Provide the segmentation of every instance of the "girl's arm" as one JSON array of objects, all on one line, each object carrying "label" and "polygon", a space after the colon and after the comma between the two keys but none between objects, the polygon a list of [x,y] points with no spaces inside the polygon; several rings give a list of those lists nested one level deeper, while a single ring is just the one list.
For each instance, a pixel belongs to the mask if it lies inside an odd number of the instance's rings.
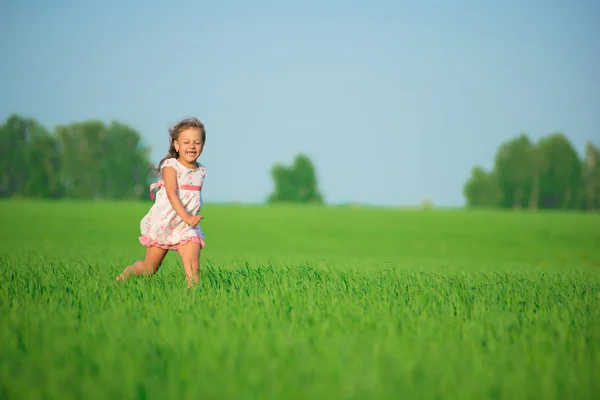
[{"label": "girl's arm", "polygon": [[183,221],[189,224],[189,222],[192,216],[188,214],[177,194],[177,174],[176,170],[172,167],[163,167],[163,177],[165,185],[166,194],[173,208]]}]

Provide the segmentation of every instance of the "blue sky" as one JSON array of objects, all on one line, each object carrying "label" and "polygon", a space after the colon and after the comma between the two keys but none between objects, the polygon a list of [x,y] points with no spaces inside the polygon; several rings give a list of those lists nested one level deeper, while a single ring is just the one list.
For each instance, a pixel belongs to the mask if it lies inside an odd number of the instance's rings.
[{"label": "blue sky", "polygon": [[321,192],[329,203],[355,202],[378,205],[413,205],[426,198],[441,206],[463,206],[462,187],[475,163],[490,168],[499,143],[526,131],[534,140],[557,130],[567,134],[581,155],[586,141],[600,142],[600,3],[596,1],[333,1],[118,1],[6,0],[0,3],[0,119],[14,112],[37,119],[48,127],[85,119],[120,120],[140,131],[156,163],[168,149],[167,126],[190,114],[201,118],[207,126],[207,145],[202,160],[208,171],[204,195],[206,201],[262,202],[274,188],[269,169],[276,163],[289,164],[297,152],[308,154],[316,165]]}]

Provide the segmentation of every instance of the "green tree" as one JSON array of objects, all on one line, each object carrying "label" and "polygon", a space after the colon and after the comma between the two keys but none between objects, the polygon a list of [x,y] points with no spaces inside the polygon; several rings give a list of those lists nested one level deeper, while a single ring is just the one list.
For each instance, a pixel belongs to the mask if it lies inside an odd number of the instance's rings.
[{"label": "green tree", "polygon": [[62,175],[66,188],[66,196],[70,198],[100,198],[103,188],[101,171],[107,163],[111,162],[111,156],[103,151],[107,135],[103,122],[94,120],[86,121],[57,126],[55,130],[56,136],[60,142],[63,168]]},{"label": "green tree", "polygon": [[474,167],[470,176],[462,189],[469,207],[489,207],[494,205],[504,208],[522,208],[528,205],[530,210],[543,209],[600,209],[600,172],[598,166],[600,151],[590,143],[587,144],[585,160],[581,160],[567,137],[561,133],[554,133],[540,139],[536,144],[532,143],[526,135],[522,134],[501,144],[496,154],[493,170],[488,173],[478,166]]},{"label": "green tree", "polygon": [[586,208],[588,210],[600,209],[600,149],[596,148],[590,141],[586,145],[585,159],[582,167],[584,184],[582,197]]},{"label": "green tree", "polygon": [[538,145],[530,147],[529,152],[529,162],[531,182],[529,197],[529,208],[532,210],[537,210],[539,206],[540,188],[540,179],[541,175],[547,168],[547,161],[541,148]]},{"label": "green tree", "polygon": [[295,157],[294,162],[290,168],[282,165],[275,165],[272,169],[272,178],[274,179],[275,189],[268,199],[269,203],[284,202],[309,203],[323,203],[323,198],[317,188],[317,181],[315,169],[309,158],[305,154],[300,154]]},{"label": "green tree", "polygon": [[62,175],[66,188],[66,196],[74,198],[110,198],[114,199],[141,198],[146,184],[149,171],[149,150],[141,145],[141,137],[139,133],[131,128],[119,122],[113,122],[107,126],[100,121],[88,120],[67,125],[57,126],[56,135],[61,144],[63,169]]},{"label": "green tree", "polygon": [[104,144],[104,151],[111,156],[105,158],[101,171],[105,196],[116,199],[148,197],[147,191],[146,191],[150,169],[148,164],[150,149],[142,145],[140,133],[126,125],[119,122],[113,121],[107,128],[107,135]]},{"label": "green tree", "polygon": [[55,137],[50,134],[46,128],[34,121],[29,121],[28,138],[26,146],[24,150],[24,161],[27,166],[27,180],[24,185],[25,189],[23,194],[32,197],[60,197],[63,193],[60,174],[61,164],[58,142]]},{"label": "green tree", "polygon": [[498,185],[502,193],[502,197],[500,203],[502,207],[508,208],[512,207],[517,208],[523,208],[530,200],[532,182],[535,180],[532,173],[532,163],[533,145],[525,133],[521,135],[502,144],[498,150],[495,159],[495,169],[497,176]]},{"label": "green tree", "polygon": [[577,153],[568,139],[563,133],[554,133],[540,140],[538,146],[544,160],[544,167],[540,175],[539,194],[539,203],[545,208],[581,209],[583,205],[582,193],[583,183],[583,178],[582,163]]},{"label": "green tree", "polygon": [[107,126],[100,121],[90,120],[57,126],[53,135],[43,126],[33,119],[11,114],[0,127],[0,196],[95,198],[123,199],[128,198],[147,198],[146,188],[149,181],[149,149],[141,144],[141,134],[124,124],[114,121]]},{"label": "green tree", "polygon": [[24,118],[16,114],[12,114],[7,119],[5,123],[0,126],[0,196],[58,197],[62,192],[59,175],[60,167],[59,151],[56,141],[42,125],[32,118]]},{"label": "green tree", "polygon": [[493,208],[498,207],[502,199],[502,193],[499,187],[496,171],[487,172],[481,166],[476,166],[472,169],[470,178],[466,183],[463,189],[463,193],[467,200],[467,206],[474,208],[478,207]]},{"label": "green tree", "polygon": [[24,158],[27,136],[27,121],[16,114],[11,114],[0,128],[0,195],[4,196],[19,195],[23,194],[26,181],[28,167]]}]

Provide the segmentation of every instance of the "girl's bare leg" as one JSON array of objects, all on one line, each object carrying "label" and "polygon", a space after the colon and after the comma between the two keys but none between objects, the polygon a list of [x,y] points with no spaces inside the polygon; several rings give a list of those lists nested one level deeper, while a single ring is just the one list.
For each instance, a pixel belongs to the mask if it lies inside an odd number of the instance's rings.
[{"label": "girl's bare leg", "polygon": [[146,255],[144,260],[139,260],[126,268],[125,268],[123,272],[117,276],[115,280],[119,282],[126,280],[131,276],[136,276],[145,275],[149,276],[155,274],[160,267],[168,251],[168,250],[157,247],[151,247],[146,247]]},{"label": "girl's bare leg", "polygon": [[200,243],[195,243],[189,242],[178,249],[178,252],[181,258],[184,268],[186,275],[186,279],[188,283],[188,288],[191,288],[193,285],[198,284],[199,280],[200,259],[201,247]]}]

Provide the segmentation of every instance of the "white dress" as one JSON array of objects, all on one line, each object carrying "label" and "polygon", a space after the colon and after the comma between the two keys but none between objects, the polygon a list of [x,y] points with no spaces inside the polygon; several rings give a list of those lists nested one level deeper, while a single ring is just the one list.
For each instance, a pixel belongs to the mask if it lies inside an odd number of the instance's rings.
[{"label": "white dress", "polygon": [[[204,234],[199,225],[191,227],[182,220],[173,208],[167,196],[163,179],[151,186],[151,193],[155,186],[159,188],[156,194],[155,203],[141,221],[140,225],[141,233],[139,240],[141,244],[147,247],[152,246],[175,250],[189,242],[199,243],[204,248]],[[206,171],[202,165],[195,169],[185,167],[174,158],[168,158],[161,167],[161,175],[165,166],[173,167],[177,172],[178,195],[184,207],[191,216],[199,215],[202,205],[202,195],[201,191]]]}]

